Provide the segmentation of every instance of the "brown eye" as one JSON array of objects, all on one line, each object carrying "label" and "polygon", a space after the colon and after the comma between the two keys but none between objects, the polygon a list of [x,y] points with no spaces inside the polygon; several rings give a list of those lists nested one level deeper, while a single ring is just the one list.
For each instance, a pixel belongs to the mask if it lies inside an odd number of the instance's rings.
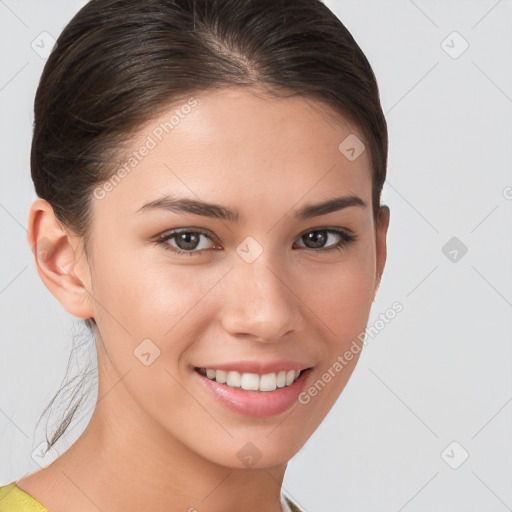
[{"label": "brown eye", "polygon": [[174,239],[175,239],[176,244],[180,249],[185,250],[191,250],[196,249],[199,244],[201,235],[197,233],[193,232],[183,232],[175,235]]},{"label": "brown eye", "polygon": [[[305,244],[302,247],[319,251],[325,251],[333,249],[340,249],[349,243],[356,240],[356,237],[348,234],[340,230],[328,229],[319,229],[315,230],[312,230],[300,236],[300,240]],[[326,245],[329,240],[335,242]],[[337,237],[339,241],[335,241]]]},{"label": "brown eye", "polygon": [[180,254],[194,255],[199,253],[203,250],[211,248],[211,244],[213,241],[207,234],[196,230],[175,230],[159,238],[157,243],[163,244],[165,248]]},{"label": "brown eye", "polygon": [[306,234],[301,237],[307,247],[312,248],[320,248],[324,246],[328,239],[328,235],[326,231],[313,231]]}]

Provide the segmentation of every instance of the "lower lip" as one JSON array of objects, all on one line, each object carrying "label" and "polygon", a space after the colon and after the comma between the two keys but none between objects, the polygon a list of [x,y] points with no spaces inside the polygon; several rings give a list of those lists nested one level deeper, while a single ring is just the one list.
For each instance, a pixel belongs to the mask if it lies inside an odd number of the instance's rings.
[{"label": "lower lip", "polygon": [[218,401],[228,408],[236,412],[247,416],[256,417],[268,417],[277,415],[286,411],[298,402],[298,398],[305,386],[306,381],[311,369],[307,369],[289,386],[278,388],[274,391],[247,391],[240,388],[235,388],[219,383],[204,376],[195,370],[194,373],[199,377],[201,382],[209,392],[211,392]]}]

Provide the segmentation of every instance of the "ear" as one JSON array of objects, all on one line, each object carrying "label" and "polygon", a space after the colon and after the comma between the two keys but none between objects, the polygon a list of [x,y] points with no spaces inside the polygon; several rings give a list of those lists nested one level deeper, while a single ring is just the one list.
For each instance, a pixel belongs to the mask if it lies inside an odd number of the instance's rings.
[{"label": "ear", "polygon": [[375,278],[374,299],[377,292],[385,265],[387,254],[387,231],[389,226],[390,216],[390,212],[389,207],[382,205],[379,209],[375,228],[376,234],[376,269]]},{"label": "ear", "polygon": [[85,319],[93,317],[92,300],[89,291],[90,275],[89,268],[83,246],[82,239],[73,235],[64,229],[54,213],[52,206],[45,200],[38,198],[32,205],[29,212],[27,231],[27,240],[33,252],[37,271],[45,285],[61,304],[71,315]]}]

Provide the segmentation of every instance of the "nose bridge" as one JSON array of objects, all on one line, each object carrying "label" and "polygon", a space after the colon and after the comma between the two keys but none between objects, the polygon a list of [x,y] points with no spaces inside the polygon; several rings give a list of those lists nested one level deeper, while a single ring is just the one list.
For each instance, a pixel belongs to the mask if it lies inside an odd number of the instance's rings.
[{"label": "nose bridge", "polygon": [[270,256],[270,251],[262,251],[254,260],[244,258],[244,253],[234,259],[234,267],[230,273],[226,292],[229,298],[225,303],[222,315],[222,322],[225,330],[233,335],[251,335],[260,341],[269,342],[276,341],[282,336],[293,329],[298,329],[299,311],[297,306],[297,299],[290,290],[282,268],[277,266]]}]

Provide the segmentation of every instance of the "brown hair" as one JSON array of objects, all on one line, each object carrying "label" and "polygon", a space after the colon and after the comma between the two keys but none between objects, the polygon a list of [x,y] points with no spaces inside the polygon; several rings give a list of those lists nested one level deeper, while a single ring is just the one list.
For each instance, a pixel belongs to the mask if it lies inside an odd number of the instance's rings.
[{"label": "brown hair", "polygon": [[[341,21],[319,0],[92,0],[80,10],[63,30],[44,68],[35,98],[34,131],[31,152],[31,173],[37,195],[51,203],[58,221],[84,239],[86,249],[91,223],[90,203],[93,190],[114,173],[113,162],[136,131],[170,104],[188,97],[193,93],[226,86],[262,86],[272,94],[284,96],[300,95],[320,100],[345,117],[362,131],[372,164],[372,205],[375,218],[380,206],[380,197],[386,174],[388,145],[387,126],[380,102],[377,82],[368,60]],[[74,405],[48,444],[50,448],[65,431],[78,407]],[[85,321],[92,331],[93,318]]]}]

